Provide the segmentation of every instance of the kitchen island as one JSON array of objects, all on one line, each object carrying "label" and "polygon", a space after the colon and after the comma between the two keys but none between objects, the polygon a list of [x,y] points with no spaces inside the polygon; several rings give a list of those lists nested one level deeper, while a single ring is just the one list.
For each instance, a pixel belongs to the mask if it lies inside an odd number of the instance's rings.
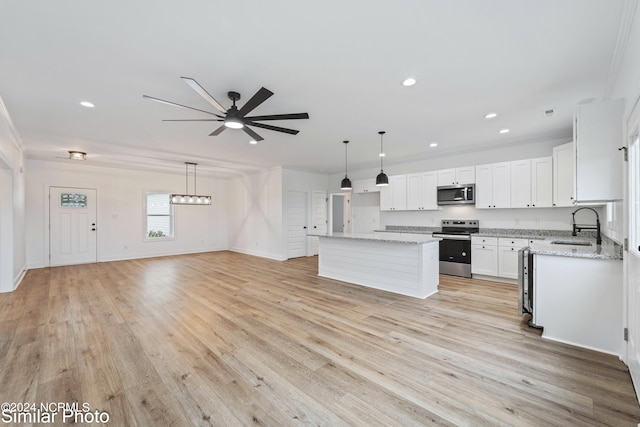
[{"label": "kitchen island", "polygon": [[439,238],[434,238],[428,235],[409,235],[391,236],[384,233],[376,234],[335,234],[313,235],[319,238],[319,251],[318,272],[320,276],[418,298],[425,298],[437,292],[439,280]]}]

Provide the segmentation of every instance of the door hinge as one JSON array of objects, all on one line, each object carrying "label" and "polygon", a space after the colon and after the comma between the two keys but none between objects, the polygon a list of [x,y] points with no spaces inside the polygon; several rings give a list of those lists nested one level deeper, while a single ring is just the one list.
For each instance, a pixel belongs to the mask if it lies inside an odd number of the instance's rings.
[{"label": "door hinge", "polygon": [[624,161],[628,161],[628,147],[624,146],[617,149],[620,151],[620,150],[624,150]]},{"label": "door hinge", "polygon": [[624,328],[624,341],[628,341],[628,328]]},{"label": "door hinge", "polygon": [[628,238],[624,238],[623,243],[623,249],[624,251],[628,251]]}]

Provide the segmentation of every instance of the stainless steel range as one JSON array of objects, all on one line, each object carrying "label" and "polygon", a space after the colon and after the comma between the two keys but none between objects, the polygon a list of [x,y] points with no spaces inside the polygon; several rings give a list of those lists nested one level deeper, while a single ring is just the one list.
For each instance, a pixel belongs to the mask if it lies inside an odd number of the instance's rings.
[{"label": "stainless steel range", "polygon": [[471,278],[471,235],[479,231],[479,220],[441,220],[441,231],[432,232],[434,237],[438,237],[443,239],[439,242],[439,264],[440,274],[444,274]]}]

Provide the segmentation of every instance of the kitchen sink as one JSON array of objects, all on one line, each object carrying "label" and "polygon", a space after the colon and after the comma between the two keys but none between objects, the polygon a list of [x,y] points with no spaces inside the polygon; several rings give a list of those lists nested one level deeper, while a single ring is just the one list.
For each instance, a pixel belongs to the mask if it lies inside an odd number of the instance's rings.
[{"label": "kitchen sink", "polygon": [[588,241],[573,240],[555,240],[550,243],[552,244],[560,245],[581,246],[592,246],[592,243]]}]

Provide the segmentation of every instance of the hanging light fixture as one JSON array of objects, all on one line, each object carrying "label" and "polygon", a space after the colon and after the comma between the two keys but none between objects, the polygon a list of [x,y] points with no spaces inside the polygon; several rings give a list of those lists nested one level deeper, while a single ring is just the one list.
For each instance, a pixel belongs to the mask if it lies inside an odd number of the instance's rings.
[{"label": "hanging light fixture", "polygon": [[68,151],[69,155],[69,159],[76,160],[86,160],[86,154],[85,152],[77,151]]},{"label": "hanging light fixture", "polygon": [[340,189],[343,190],[351,190],[352,188],[352,184],[350,179],[348,178],[347,173],[347,145],[350,141],[342,141],[345,145],[345,178],[341,181],[341,185]]},{"label": "hanging light fixture", "polygon": [[383,136],[385,133],[385,131],[379,131],[381,142],[380,156],[381,170],[380,174],[377,175],[376,180],[376,186],[388,186],[389,184],[388,177],[383,171],[383,160],[384,156],[383,145]]},{"label": "hanging light fixture", "polygon": [[[170,203],[176,205],[212,205],[212,200],[211,196],[196,195],[196,169],[197,163],[189,162],[185,162],[185,171],[186,189],[185,194],[171,194],[170,199]],[[194,194],[189,194],[188,177],[189,167],[193,165],[194,175]]]}]

